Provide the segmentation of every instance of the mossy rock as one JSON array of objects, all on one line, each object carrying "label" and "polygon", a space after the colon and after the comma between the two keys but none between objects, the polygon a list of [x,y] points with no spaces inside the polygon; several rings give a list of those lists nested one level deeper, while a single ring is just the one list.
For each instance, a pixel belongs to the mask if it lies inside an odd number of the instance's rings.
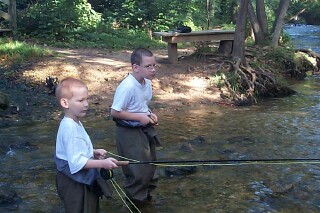
[{"label": "mossy rock", "polygon": [[9,99],[7,95],[1,92],[0,93],[0,109],[5,110],[9,107]]}]

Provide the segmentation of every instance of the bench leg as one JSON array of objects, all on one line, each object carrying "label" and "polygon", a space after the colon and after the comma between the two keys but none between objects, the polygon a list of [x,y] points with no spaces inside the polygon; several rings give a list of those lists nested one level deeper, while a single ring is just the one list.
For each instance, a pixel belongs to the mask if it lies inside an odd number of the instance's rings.
[{"label": "bench leg", "polygon": [[218,52],[219,54],[228,55],[232,54],[233,45],[233,41],[231,40],[221,40],[219,45]]},{"label": "bench leg", "polygon": [[173,64],[178,62],[177,44],[178,43],[168,43],[167,49],[168,51],[168,57],[170,62],[173,63]]}]

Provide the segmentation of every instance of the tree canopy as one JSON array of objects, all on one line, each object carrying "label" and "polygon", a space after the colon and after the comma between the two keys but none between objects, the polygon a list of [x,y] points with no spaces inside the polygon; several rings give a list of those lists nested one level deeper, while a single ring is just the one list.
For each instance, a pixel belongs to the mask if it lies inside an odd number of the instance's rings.
[{"label": "tree canopy", "polygon": [[[183,0],[185,1],[174,0],[78,0],[72,1],[66,0],[21,0],[17,2],[18,16],[18,28],[21,35],[32,37],[45,37],[57,41],[62,41],[67,42],[82,38],[88,41],[98,37],[96,35],[90,36],[87,32],[92,32],[112,34],[114,30],[130,30],[144,32],[151,38],[154,31],[166,31],[174,30],[181,25],[186,25],[191,27],[193,31],[211,29],[219,27],[225,29],[235,29],[236,19],[239,10],[240,2],[236,0]],[[256,9],[256,17],[260,24],[260,28],[263,36],[259,36],[254,27],[255,39],[265,40],[266,36],[269,36],[265,29],[271,29],[274,23],[279,5],[283,2],[279,0],[266,1],[262,0],[250,1],[249,8],[249,14],[252,22],[252,11]],[[320,4],[317,0],[306,0],[304,1],[292,0],[284,21],[297,20],[303,23],[317,24],[320,14],[319,10]],[[290,17],[298,17],[296,20]]]}]

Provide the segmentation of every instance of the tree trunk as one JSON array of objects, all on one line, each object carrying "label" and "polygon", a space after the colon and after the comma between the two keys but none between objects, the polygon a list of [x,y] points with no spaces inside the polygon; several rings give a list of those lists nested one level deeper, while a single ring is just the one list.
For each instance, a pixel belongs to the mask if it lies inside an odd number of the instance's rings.
[{"label": "tree trunk", "polygon": [[258,21],[260,25],[260,27],[264,35],[264,37],[267,37],[268,33],[268,28],[267,17],[265,9],[265,4],[264,0],[256,0],[256,12]]},{"label": "tree trunk", "polygon": [[210,1],[208,0],[206,1],[206,5],[207,19],[207,28],[209,31],[210,27]]},{"label": "tree trunk", "polygon": [[284,19],[288,8],[290,3],[290,0],[281,0],[281,1],[277,10],[277,15],[275,20],[273,33],[272,44],[274,47],[278,47],[278,43],[282,28],[284,23]]},{"label": "tree trunk", "polygon": [[236,23],[236,14],[238,3],[237,5],[237,0],[231,0],[229,8],[229,12],[232,17],[231,19],[234,24]]},{"label": "tree trunk", "polygon": [[233,58],[238,59],[240,58],[244,65],[245,64],[246,64],[244,55],[245,45],[246,25],[246,19],[247,15],[248,7],[249,0],[241,0],[239,10],[237,15],[237,19],[235,32],[235,36],[232,54]]},{"label": "tree trunk", "polygon": [[251,0],[248,4],[248,12],[252,29],[253,29],[255,42],[256,45],[262,45],[265,41],[264,35],[259,22],[255,14],[254,9],[252,5],[252,4]]}]

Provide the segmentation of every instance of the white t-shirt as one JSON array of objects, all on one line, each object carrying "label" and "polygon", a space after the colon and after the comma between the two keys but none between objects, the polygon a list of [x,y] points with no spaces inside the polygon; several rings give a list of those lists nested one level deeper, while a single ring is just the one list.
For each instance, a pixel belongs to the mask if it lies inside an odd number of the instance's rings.
[{"label": "white t-shirt", "polygon": [[129,112],[141,113],[145,113],[149,111],[148,105],[152,97],[152,88],[151,81],[148,79],[143,79],[145,80],[145,84],[143,85],[138,82],[134,77],[132,74],[129,74],[119,85],[116,90],[111,108],[117,111],[121,111],[125,110]]},{"label": "white t-shirt", "polygon": [[77,123],[72,119],[68,117],[64,117],[60,123],[56,140],[56,157],[63,160],[67,161],[70,169],[71,175],[81,170],[85,165],[88,160],[89,159],[93,158],[93,146],[90,138],[81,123]]}]

